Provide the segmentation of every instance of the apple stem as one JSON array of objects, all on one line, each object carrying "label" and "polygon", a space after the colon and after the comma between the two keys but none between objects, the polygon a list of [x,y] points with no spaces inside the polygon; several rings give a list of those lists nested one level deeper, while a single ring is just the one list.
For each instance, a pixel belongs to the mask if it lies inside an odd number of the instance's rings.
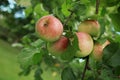
[{"label": "apple stem", "polygon": [[87,55],[86,60],[85,66],[83,71],[81,80],[84,80],[85,75],[87,68],[88,70],[89,60],[89,55],[88,57]]},{"label": "apple stem", "polygon": [[96,12],[94,13],[98,14],[99,8],[100,0],[96,0]]},{"label": "apple stem", "polygon": [[64,27],[66,25],[72,16],[74,12],[71,10],[67,10],[71,12],[70,14],[65,21],[63,25]]},{"label": "apple stem", "polygon": [[48,26],[48,22],[47,20],[44,24],[45,28],[46,27]]}]

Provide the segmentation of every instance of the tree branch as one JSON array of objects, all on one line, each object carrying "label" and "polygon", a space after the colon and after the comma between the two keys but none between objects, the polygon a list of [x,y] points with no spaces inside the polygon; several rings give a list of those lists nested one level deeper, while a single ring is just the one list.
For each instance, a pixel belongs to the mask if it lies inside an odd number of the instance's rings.
[{"label": "tree branch", "polygon": [[96,0],[96,12],[94,13],[98,14],[99,8],[100,0]]},{"label": "tree branch", "polygon": [[72,12],[70,14],[65,21],[63,25],[64,27],[66,25],[72,16],[74,12],[71,10],[68,11]]},{"label": "tree branch", "polygon": [[86,57],[86,62],[83,73],[82,72],[82,76],[81,80],[84,80],[85,74],[89,64],[89,56]]}]

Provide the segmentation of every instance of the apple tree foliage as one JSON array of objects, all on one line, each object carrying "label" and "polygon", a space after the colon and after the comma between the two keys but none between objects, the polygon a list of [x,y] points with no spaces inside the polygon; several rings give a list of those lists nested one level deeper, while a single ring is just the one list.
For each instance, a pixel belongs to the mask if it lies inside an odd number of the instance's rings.
[{"label": "apple tree foliage", "polygon": [[[61,75],[61,80],[120,80],[120,19],[120,0],[15,0],[17,4],[16,6],[19,6],[23,7],[23,10],[25,14],[25,17],[23,21],[17,26],[21,26],[21,30],[24,25],[23,31],[22,33],[22,29],[19,34],[23,34],[23,35],[20,42],[23,46],[21,51],[19,55],[18,56],[18,60],[20,64],[20,66],[22,70],[19,75],[29,75],[30,71],[35,71],[34,75],[35,79],[36,80],[43,80],[41,76],[43,74],[45,70],[42,69],[42,65],[45,64],[49,69],[54,70]],[[82,58],[77,58],[73,56],[77,48],[77,40],[75,35],[76,42],[74,42],[76,45],[72,45],[72,42],[69,48],[70,52],[66,52],[67,54],[62,56],[65,61],[54,57],[50,55],[46,47],[46,42],[40,39],[35,32],[34,28],[37,21],[40,17],[51,14],[57,17],[63,23],[64,27],[64,31],[69,38],[73,36],[73,32],[77,32],[77,27],[81,21],[88,19],[98,20],[101,26],[101,32],[99,38],[94,41],[102,43],[106,40],[110,40],[110,45],[107,46],[103,51],[103,57],[101,61],[96,61],[90,57],[89,56]],[[24,22],[27,18],[28,20],[29,21]]]}]

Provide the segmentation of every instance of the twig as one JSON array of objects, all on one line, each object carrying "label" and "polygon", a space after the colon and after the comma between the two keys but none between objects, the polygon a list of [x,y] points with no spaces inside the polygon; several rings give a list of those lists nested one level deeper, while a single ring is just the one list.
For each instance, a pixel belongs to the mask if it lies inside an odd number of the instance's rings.
[{"label": "twig", "polygon": [[99,8],[100,0],[96,0],[96,12],[94,13],[98,14]]},{"label": "twig", "polygon": [[89,56],[86,57],[86,62],[83,73],[82,72],[82,76],[81,80],[84,80],[85,74],[88,67],[89,61]]},{"label": "twig", "polygon": [[63,25],[64,27],[66,25],[72,16],[74,12],[72,10],[68,10],[71,12],[69,16],[67,18]]}]

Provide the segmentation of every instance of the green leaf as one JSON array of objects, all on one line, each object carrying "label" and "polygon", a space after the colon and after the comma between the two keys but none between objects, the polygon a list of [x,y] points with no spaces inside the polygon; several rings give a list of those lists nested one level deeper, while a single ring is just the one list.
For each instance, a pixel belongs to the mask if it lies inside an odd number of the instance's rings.
[{"label": "green leaf", "polygon": [[90,78],[89,76],[87,80],[95,80],[93,76],[90,76]]},{"label": "green leaf", "polygon": [[105,21],[104,19],[99,19],[100,27],[100,35],[101,37],[103,33],[104,35],[105,29],[105,24],[106,26]]},{"label": "green leaf", "polygon": [[71,61],[74,57],[75,52],[73,48],[73,46],[69,45],[66,51],[61,55],[61,59],[64,61]]},{"label": "green leaf", "polygon": [[68,11],[70,8],[71,7],[70,0],[65,0],[65,1],[62,5],[62,9],[61,10],[62,12],[66,17],[70,15],[70,12]]},{"label": "green leaf", "polygon": [[119,63],[120,57],[120,47],[117,52],[111,57],[109,61],[110,63],[109,64],[114,67],[120,66],[120,61]]},{"label": "green leaf", "polygon": [[113,73],[112,72],[111,70],[103,69],[101,72],[100,78],[102,79],[100,80],[113,80],[112,76],[109,75]]},{"label": "green leaf", "polygon": [[37,4],[34,9],[34,15],[37,17],[35,18],[39,18],[45,15],[48,15],[50,13],[44,9],[43,4]]},{"label": "green leaf", "polygon": [[116,37],[114,37],[114,41],[120,43],[120,34],[113,35]]},{"label": "green leaf", "polygon": [[64,21],[64,15],[59,13],[61,13],[61,10],[59,10],[59,7],[55,7],[53,10],[53,14],[59,18],[61,20],[59,21]]},{"label": "green leaf", "polygon": [[73,39],[75,40],[71,41],[70,42],[70,43],[67,49],[61,56],[62,59],[68,61],[72,60],[74,57],[77,50],[79,50],[78,41],[78,39],[76,35],[74,35]]},{"label": "green leaf", "polygon": [[109,43],[111,44],[106,47],[105,48],[103,51],[103,59],[105,62],[109,60],[116,52],[119,48],[119,44],[117,43]]},{"label": "green leaf", "polygon": [[31,46],[38,48],[44,44],[43,40],[39,39],[35,41],[36,42],[31,43]]},{"label": "green leaf", "polygon": [[78,46],[79,42],[78,44],[78,38],[76,34],[74,34],[74,39],[72,43],[72,45],[75,47],[72,47],[76,50],[79,50],[79,44]]},{"label": "green leaf", "polygon": [[26,69],[28,67],[33,64],[33,60],[32,59],[34,55],[35,54],[40,52],[36,51],[36,49],[28,48],[24,48],[18,56],[18,58],[19,62],[22,67],[22,68]]},{"label": "green leaf", "polygon": [[117,10],[120,14],[120,5]]},{"label": "green leaf", "polygon": [[31,0],[14,0],[18,3],[17,4],[22,6],[27,7],[31,6]]},{"label": "green leaf", "polygon": [[114,26],[114,28],[115,30],[120,32],[120,24],[119,20],[120,18],[120,14],[118,13],[114,14],[110,14],[110,17]]},{"label": "green leaf", "polygon": [[104,44],[107,39],[105,38],[100,38],[95,42],[102,44]]},{"label": "green leaf", "polygon": [[114,68],[114,71],[115,75],[119,76],[120,72],[120,66],[118,66]]},{"label": "green leaf", "polygon": [[72,68],[68,67],[66,68],[62,71],[61,78],[63,80],[77,80],[77,79],[74,73],[73,72]]},{"label": "green leaf", "polygon": [[108,0],[110,1],[104,0],[100,0],[101,5],[111,7],[117,5],[120,1],[120,0]]},{"label": "green leaf", "polygon": [[34,64],[37,64],[41,61],[43,53],[39,52],[41,53],[38,53],[34,54],[34,55],[32,59]]},{"label": "green leaf", "polygon": [[44,60],[45,64],[49,66],[50,68],[52,65],[52,68],[54,64],[57,60],[50,55],[47,54],[43,55],[45,56]]},{"label": "green leaf", "polygon": [[31,70],[31,66],[27,67],[26,69],[22,68],[23,70],[19,73],[20,77],[22,75],[26,76],[30,74]]},{"label": "green leaf", "polygon": [[75,13],[79,16],[85,14],[87,9],[87,8],[84,4],[80,4],[80,2],[78,3],[73,3],[72,6],[73,9],[72,9],[74,12]]},{"label": "green leaf", "polygon": [[100,15],[102,16],[106,16],[105,15],[107,12],[106,8],[102,8]]},{"label": "green leaf", "polygon": [[81,3],[86,4],[90,2],[90,0],[80,0]]},{"label": "green leaf", "polygon": [[25,16],[28,17],[32,12],[33,10],[31,5],[29,8],[28,6],[25,10]]},{"label": "green leaf", "polygon": [[31,46],[26,48],[23,48],[21,52],[18,56],[18,60],[23,69],[26,69],[30,66],[34,64],[37,64],[41,59],[43,54],[42,50],[43,42],[42,44],[43,41],[39,39],[35,41],[36,42],[31,43]]},{"label": "green leaf", "polygon": [[43,72],[41,68],[39,66],[36,70],[34,75],[35,79],[36,80],[43,80],[41,76]]}]

